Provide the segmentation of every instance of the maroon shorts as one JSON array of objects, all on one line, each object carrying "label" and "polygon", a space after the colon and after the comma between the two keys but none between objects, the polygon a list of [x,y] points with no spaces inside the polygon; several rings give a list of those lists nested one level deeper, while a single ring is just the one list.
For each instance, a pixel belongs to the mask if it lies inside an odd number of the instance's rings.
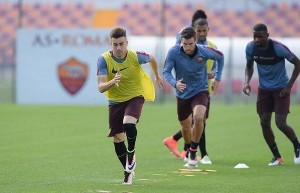
[{"label": "maroon shorts", "polygon": [[278,89],[270,91],[271,90],[266,90],[259,88],[258,87],[257,104],[256,102],[257,113],[259,114],[270,113],[274,112],[277,114],[287,114],[289,113],[290,101],[290,95],[284,96],[286,97],[281,97],[279,96],[282,89]]},{"label": "maroon shorts", "polygon": [[142,109],[144,102],[144,98],[142,97],[136,97],[127,101],[113,105],[109,105],[109,132],[108,137],[111,137],[119,133],[123,133],[123,119],[125,115],[128,115],[137,118],[135,119],[139,119],[141,115]]},{"label": "maroon shorts", "polygon": [[178,120],[181,121],[186,119],[192,114],[193,110],[193,108],[197,105],[202,105],[206,107],[208,110],[209,104],[209,93],[206,91],[202,92],[201,92],[192,97],[188,99],[181,99],[177,97],[177,108]]}]

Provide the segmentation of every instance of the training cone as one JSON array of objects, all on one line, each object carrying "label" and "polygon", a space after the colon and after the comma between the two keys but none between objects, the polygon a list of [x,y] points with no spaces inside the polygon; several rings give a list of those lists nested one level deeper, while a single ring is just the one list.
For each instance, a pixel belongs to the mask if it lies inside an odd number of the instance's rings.
[{"label": "training cone", "polygon": [[247,165],[243,163],[240,163],[238,164],[233,168],[238,169],[242,169],[249,168],[249,166],[247,166]]}]

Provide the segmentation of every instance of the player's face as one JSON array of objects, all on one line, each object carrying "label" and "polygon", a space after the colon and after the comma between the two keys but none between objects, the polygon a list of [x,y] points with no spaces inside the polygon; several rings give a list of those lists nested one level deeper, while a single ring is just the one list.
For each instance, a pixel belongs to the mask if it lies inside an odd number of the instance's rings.
[{"label": "player's face", "polygon": [[267,44],[269,34],[267,32],[263,31],[254,31],[253,33],[253,37],[255,44],[259,47],[265,47]]},{"label": "player's face", "polygon": [[207,25],[196,25],[194,28],[194,29],[196,33],[197,42],[198,41],[204,41],[206,40],[209,29]]},{"label": "player's face", "polygon": [[127,48],[128,42],[126,38],[125,37],[122,37],[118,38],[111,38],[111,43],[113,51],[113,55],[118,59],[124,59],[127,53]]},{"label": "player's face", "polygon": [[186,38],[181,38],[181,43],[183,47],[184,52],[188,55],[193,55],[195,51],[196,43],[196,42],[195,38],[185,39]]}]

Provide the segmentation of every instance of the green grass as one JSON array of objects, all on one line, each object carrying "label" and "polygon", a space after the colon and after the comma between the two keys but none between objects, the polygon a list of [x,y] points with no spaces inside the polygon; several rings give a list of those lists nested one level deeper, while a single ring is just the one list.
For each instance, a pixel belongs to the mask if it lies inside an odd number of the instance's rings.
[{"label": "green grass", "polygon": [[[12,103],[14,99],[13,100],[14,95],[14,91],[13,82],[9,80],[1,80],[0,78],[0,104],[3,103]],[[0,77],[2,76],[1,71],[1,67],[0,70]]]},{"label": "green grass", "polygon": [[[123,172],[120,164],[115,155],[112,139],[106,137],[108,124],[107,107],[83,106],[32,106],[0,105],[0,193],[87,193],[110,192],[137,193],[226,192],[300,192],[300,165],[293,165],[293,147],[287,138],[274,127],[277,143],[285,161],[284,166],[274,167],[266,166],[272,156],[263,139],[259,124],[259,120],[255,110],[255,103],[244,105],[226,105],[219,103],[213,103],[207,125],[207,148],[213,162],[212,166],[199,165],[198,169],[207,170],[216,170],[216,172],[206,172],[196,173],[190,176],[180,173],[179,169],[183,169],[183,162],[173,157],[162,144],[162,140],[179,129],[179,124],[177,120],[175,103],[168,105],[145,105],[141,119],[138,126],[136,177],[132,186],[122,185]],[[288,122],[300,137],[299,105],[292,104]],[[251,168],[247,169],[233,169],[237,163],[245,163]],[[182,147],[183,142],[178,146]]]}]

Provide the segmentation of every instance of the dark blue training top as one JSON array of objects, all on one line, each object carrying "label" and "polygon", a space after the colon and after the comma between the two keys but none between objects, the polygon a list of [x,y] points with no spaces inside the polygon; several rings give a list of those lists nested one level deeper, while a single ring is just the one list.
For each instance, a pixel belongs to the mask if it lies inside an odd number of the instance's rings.
[{"label": "dark blue training top", "polygon": [[257,63],[257,67],[259,78],[259,87],[263,89],[271,90],[280,88],[284,88],[288,83],[289,79],[285,66],[285,59],[291,62],[295,56],[286,46],[279,42],[271,39],[268,40],[268,45],[266,48],[262,48],[255,45],[254,41],[249,42],[246,47],[246,59],[251,61],[255,61]]}]

